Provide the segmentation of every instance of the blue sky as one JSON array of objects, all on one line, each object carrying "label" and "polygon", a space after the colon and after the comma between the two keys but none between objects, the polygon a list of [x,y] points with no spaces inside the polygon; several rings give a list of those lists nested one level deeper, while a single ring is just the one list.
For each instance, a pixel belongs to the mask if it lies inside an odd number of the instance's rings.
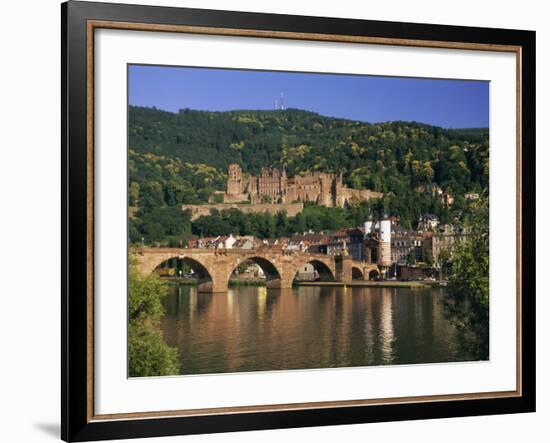
[{"label": "blue sky", "polygon": [[304,73],[175,67],[131,65],[129,69],[129,101],[131,105],[153,107],[174,112],[184,108],[214,111],[253,109],[274,109],[275,102],[283,92],[285,107],[304,109],[328,116],[371,122],[379,122],[399,120],[415,121],[450,128],[489,127],[489,83],[484,81],[452,80]]}]

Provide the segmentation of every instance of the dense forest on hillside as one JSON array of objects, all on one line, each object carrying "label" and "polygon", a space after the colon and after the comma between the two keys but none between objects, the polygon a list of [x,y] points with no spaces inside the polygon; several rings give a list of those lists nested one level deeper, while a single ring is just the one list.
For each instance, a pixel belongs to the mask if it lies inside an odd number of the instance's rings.
[{"label": "dense forest on hillside", "polygon": [[[304,229],[332,229],[334,216],[338,221],[336,225],[354,224],[368,213],[398,215],[404,227],[414,227],[419,216],[427,212],[434,213],[446,221],[460,215],[466,204],[464,196],[467,192],[480,192],[488,188],[489,150],[488,130],[483,128],[452,130],[411,122],[368,123],[322,116],[315,113],[294,109],[279,111],[244,111],[210,112],[184,109],[177,113],[131,106],[129,112],[129,203],[131,207],[130,241],[174,241],[183,234],[192,232],[207,235],[227,233],[256,233],[261,236]],[[179,206],[184,203],[205,203],[213,191],[225,189],[226,172],[229,163],[239,163],[246,173],[257,174],[263,166],[284,166],[289,176],[310,171],[342,172],[345,184],[353,188],[367,188],[385,193],[385,197],[379,201],[341,210],[337,208],[309,208],[297,218],[257,215],[248,218],[252,226],[235,226],[238,214],[214,214],[191,223],[188,214],[181,213]],[[437,190],[453,195],[454,203],[449,209],[442,202]],[[319,223],[317,216],[308,217],[316,211],[322,211],[327,223]],[[280,230],[261,228],[275,223],[279,223]]]}]

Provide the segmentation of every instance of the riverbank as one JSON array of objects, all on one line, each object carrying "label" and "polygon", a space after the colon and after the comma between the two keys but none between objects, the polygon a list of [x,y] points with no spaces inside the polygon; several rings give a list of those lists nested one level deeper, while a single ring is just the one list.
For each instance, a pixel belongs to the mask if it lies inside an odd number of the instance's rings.
[{"label": "riverbank", "polygon": [[257,287],[266,286],[266,280],[264,279],[230,279],[228,283],[229,288],[230,287],[240,287],[255,286]]},{"label": "riverbank", "polygon": [[190,286],[194,286],[198,285],[198,281],[195,279],[185,279],[177,277],[161,277],[161,280],[170,284],[179,285]]},{"label": "riverbank", "polygon": [[[442,287],[446,285],[446,282],[434,281],[403,281],[391,280],[377,281],[356,280],[347,283],[331,281],[295,281],[292,286],[313,286],[352,287],[373,287],[396,288],[408,288],[415,289],[435,287]],[[250,279],[252,280],[229,280],[229,287],[249,286],[256,287],[266,286],[265,280]],[[171,284],[190,286],[196,286],[198,282],[193,279],[182,279],[175,277],[164,277],[163,280]]]},{"label": "riverbank", "polygon": [[305,282],[294,283],[298,286],[329,286],[344,287],[342,286],[351,287],[374,287],[397,288],[425,288],[442,286],[441,282],[433,281],[366,281],[358,280],[347,283],[327,281]]},{"label": "riverbank", "polygon": [[[266,286],[266,282],[265,279],[245,279],[241,280],[237,279],[230,279],[228,283],[228,287],[236,287],[245,286],[243,287],[252,286]],[[197,286],[199,282],[195,279],[185,279],[177,277],[162,277],[161,279],[166,282],[173,285],[192,286]]]}]

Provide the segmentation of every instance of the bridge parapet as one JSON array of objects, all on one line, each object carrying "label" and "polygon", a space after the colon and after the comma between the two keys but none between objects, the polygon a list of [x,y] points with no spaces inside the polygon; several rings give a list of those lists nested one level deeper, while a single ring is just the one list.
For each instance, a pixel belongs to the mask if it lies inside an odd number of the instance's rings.
[{"label": "bridge parapet", "polygon": [[180,255],[195,254],[234,255],[255,255],[260,254],[275,255],[329,257],[325,254],[304,252],[294,250],[284,249],[259,248],[253,249],[227,248],[189,248],[149,247],[134,247],[130,249],[130,253],[139,254],[159,254],[180,252]]}]

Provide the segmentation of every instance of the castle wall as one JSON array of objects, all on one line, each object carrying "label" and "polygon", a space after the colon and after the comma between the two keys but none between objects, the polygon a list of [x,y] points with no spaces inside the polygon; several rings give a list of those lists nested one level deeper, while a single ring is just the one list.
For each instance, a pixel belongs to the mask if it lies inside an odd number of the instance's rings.
[{"label": "castle wall", "polygon": [[223,202],[226,203],[239,203],[248,202],[248,200],[249,194],[245,193],[241,193],[229,194],[227,193],[223,195]]},{"label": "castle wall", "polygon": [[303,210],[303,203],[290,203],[276,204],[276,205],[269,203],[247,204],[234,204],[223,203],[219,204],[189,205],[182,205],[182,211],[190,210],[192,214],[191,220],[194,220],[202,216],[210,215],[210,211],[213,209],[220,211],[231,209],[237,209],[247,214],[252,213],[269,213],[274,215],[279,212],[286,211],[287,215],[291,217],[295,216]]},{"label": "castle wall", "polygon": [[354,201],[367,201],[373,199],[378,199],[383,197],[384,193],[368,190],[361,190],[344,187],[341,187],[338,192],[336,196],[336,205],[342,207]]}]

